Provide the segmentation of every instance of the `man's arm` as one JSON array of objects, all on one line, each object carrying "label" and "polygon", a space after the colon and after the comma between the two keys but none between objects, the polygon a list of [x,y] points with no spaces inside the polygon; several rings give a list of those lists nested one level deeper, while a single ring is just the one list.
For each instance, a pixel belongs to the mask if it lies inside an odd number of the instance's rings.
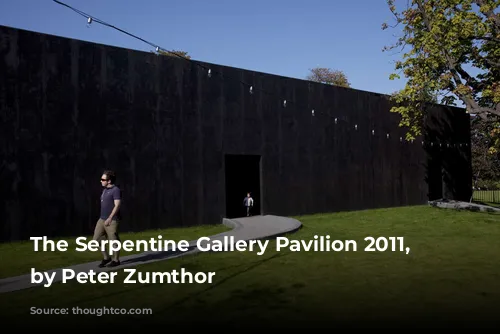
[{"label": "man's arm", "polygon": [[119,199],[115,199],[114,202],[114,207],[109,217],[107,218],[110,220],[114,219],[113,218],[116,214],[120,206],[121,202],[121,200]]},{"label": "man's arm", "polygon": [[106,221],[106,224],[109,225],[114,217],[118,211],[121,204],[121,191],[117,188],[116,187],[113,193],[114,205],[114,207],[110,215]]}]

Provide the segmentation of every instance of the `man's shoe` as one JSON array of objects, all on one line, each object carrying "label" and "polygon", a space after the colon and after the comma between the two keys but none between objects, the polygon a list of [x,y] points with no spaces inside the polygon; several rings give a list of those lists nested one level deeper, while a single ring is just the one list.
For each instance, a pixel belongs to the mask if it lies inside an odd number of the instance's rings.
[{"label": "man's shoe", "polygon": [[104,259],[104,261],[103,259],[99,265],[100,268],[102,268],[106,266],[111,260],[112,259]]},{"label": "man's shoe", "polygon": [[115,267],[120,265],[120,261],[111,261],[111,263],[107,266],[110,267]]}]

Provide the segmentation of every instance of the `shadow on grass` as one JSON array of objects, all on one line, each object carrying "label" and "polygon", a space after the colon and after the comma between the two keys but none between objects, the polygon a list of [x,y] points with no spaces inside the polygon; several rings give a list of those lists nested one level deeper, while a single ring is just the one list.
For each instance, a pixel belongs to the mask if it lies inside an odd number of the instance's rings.
[{"label": "shadow on grass", "polygon": [[146,262],[154,260],[162,260],[166,259],[183,254],[185,254],[189,253],[197,248],[196,246],[191,246],[185,251],[179,251],[181,250],[173,251],[165,251],[142,255],[131,259],[125,260],[121,262],[122,265],[126,265],[139,262]]},{"label": "shadow on grass", "polygon": [[[280,253],[282,254],[277,254],[270,257],[253,263],[249,265],[244,263],[225,267],[216,270],[220,272],[228,270],[245,266],[246,268],[227,277],[223,279],[219,282],[201,291],[192,294],[159,311],[165,311],[173,307],[183,303],[189,300],[217,287],[231,279],[237,276],[245,273],[267,262],[276,258],[288,255],[288,253]],[[131,288],[127,289],[121,289],[117,291],[105,294],[90,298],[81,299],[74,301],[66,303],[66,306],[71,306],[77,304],[86,303],[103,299],[116,296],[125,294],[134,291],[151,287],[157,285],[153,283],[145,284]],[[184,253],[182,252],[174,252],[177,253]]]},{"label": "shadow on grass", "polygon": [[[267,262],[275,259],[281,257],[289,255],[289,253],[278,253],[268,258],[255,262],[249,266],[245,269],[237,272],[233,274],[226,277],[217,283],[212,285],[207,288],[197,292],[191,294],[168,306],[160,310],[156,313],[161,313],[169,310],[177,306],[201,295],[222,285],[228,281],[242,274],[246,273],[255,268]],[[237,267],[243,266],[243,264],[239,264],[241,265],[232,266],[220,269],[217,271],[221,271]]]}]

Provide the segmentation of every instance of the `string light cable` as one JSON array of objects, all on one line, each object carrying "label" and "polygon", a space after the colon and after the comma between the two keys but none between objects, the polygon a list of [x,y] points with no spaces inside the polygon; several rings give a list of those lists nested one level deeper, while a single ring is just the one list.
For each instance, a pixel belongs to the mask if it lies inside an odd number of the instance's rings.
[{"label": "string light cable", "polygon": [[[94,22],[116,30],[149,45],[154,48],[157,54],[163,51],[174,55],[200,67],[205,71],[210,79],[214,73],[211,68],[180,54],[176,52],[165,49],[158,45],[147,40],[101,20],[93,16],[73,7],[58,0],[52,0],[56,3],[69,9],[86,18],[88,26]],[[240,79],[232,78],[221,72],[219,72],[219,78],[222,80],[229,79],[240,83],[248,88],[249,93],[253,95],[256,91],[273,96],[277,96],[279,95],[260,89],[255,89],[253,85],[242,81]],[[469,146],[469,144],[460,142],[457,143],[443,142],[429,142],[430,147],[451,148]],[[357,131],[359,128],[357,124],[353,125],[343,117],[334,117],[334,124],[338,124],[340,121],[348,125],[350,129]],[[280,95],[279,100],[284,108],[291,104],[304,109],[309,109],[299,105],[300,104],[293,100],[282,98]],[[312,107],[311,112],[311,116],[313,117],[319,114],[332,117]],[[388,139],[392,138],[389,133],[386,133],[386,138]],[[375,130],[371,130],[372,137],[375,134]],[[399,136],[399,141],[403,143],[403,138]],[[420,141],[423,146],[425,141]]]}]

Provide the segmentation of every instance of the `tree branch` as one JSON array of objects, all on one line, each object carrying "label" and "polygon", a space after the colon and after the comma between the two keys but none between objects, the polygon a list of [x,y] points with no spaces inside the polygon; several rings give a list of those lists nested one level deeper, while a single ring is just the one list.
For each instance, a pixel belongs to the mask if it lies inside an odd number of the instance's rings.
[{"label": "tree branch", "polygon": [[[493,10],[489,10],[483,13],[483,14],[494,23],[496,30],[500,30],[500,17],[499,15],[494,13]],[[472,0],[474,1],[471,1],[480,7],[484,5],[485,4],[484,0]]]},{"label": "tree branch", "polygon": [[484,40],[497,43],[500,43],[500,39],[490,36],[471,36],[472,39]]},{"label": "tree branch", "polygon": [[489,65],[493,67],[497,67],[500,68],[500,62],[496,62],[491,60],[487,58],[484,58],[484,61],[488,63]]},{"label": "tree branch", "polygon": [[481,88],[479,87],[483,84],[480,83],[466,71],[460,66],[462,65],[456,65],[455,68],[458,73],[466,82],[466,84],[467,84],[472,87],[474,86],[478,88]]},{"label": "tree branch", "polygon": [[[486,116],[487,113],[496,114],[494,115],[500,116],[500,104],[497,104],[496,108],[480,107],[476,101],[470,98],[464,94],[460,94],[459,92],[454,92],[465,104],[468,108],[471,113],[475,113],[480,115],[480,117]],[[460,76],[463,72],[464,78],[467,83],[467,78],[471,78],[469,74],[463,70],[460,66],[457,66],[456,61],[443,49],[443,54],[448,64],[448,66],[457,86],[463,84]],[[416,0],[416,2],[424,23],[429,32],[433,31],[432,30],[432,26],[428,17],[426,13],[421,0]],[[475,0],[479,2],[482,2],[482,0]],[[437,35],[433,37],[437,39]]]}]

